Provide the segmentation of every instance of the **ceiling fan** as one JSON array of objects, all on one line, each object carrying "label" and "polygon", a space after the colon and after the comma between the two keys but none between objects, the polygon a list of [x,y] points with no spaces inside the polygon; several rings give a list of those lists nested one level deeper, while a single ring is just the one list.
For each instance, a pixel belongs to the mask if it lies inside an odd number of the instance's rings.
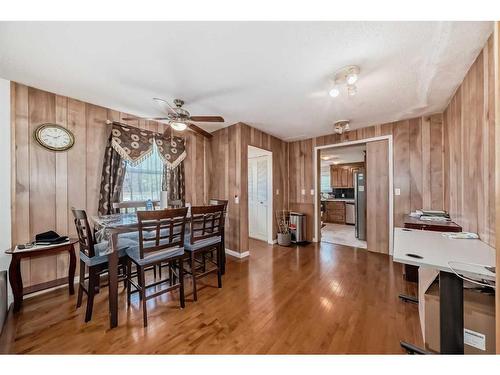
[{"label": "ceiling fan", "polygon": [[170,105],[167,101],[159,98],[152,98],[162,109],[166,113],[165,117],[142,118],[136,117],[126,117],[122,119],[125,121],[130,121],[142,119],[156,121],[167,121],[171,128],[177,131],[182,131],[187,129],[200,134],[208,138],[212,137],[212,134],[202,129],[193,123],[191,122],[225,122],[222,116],[192,116],[186,109],[182,108],[184,104],[184,101],[180,99],[174,99],[173,103],[175,106]]}]

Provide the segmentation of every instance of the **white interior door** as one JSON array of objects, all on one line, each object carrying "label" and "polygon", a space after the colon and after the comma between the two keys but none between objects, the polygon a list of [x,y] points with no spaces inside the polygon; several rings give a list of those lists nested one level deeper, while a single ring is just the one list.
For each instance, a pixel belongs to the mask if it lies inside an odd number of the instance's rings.
[{"label": "white interior door", "polygon": [[268,160],[269,156],[264,156],[260,157],[250,158],[248,164],[248,194],[249,216],[249,237],[266,241],[268,240],[268,212],[269,208],[268,189]]}]

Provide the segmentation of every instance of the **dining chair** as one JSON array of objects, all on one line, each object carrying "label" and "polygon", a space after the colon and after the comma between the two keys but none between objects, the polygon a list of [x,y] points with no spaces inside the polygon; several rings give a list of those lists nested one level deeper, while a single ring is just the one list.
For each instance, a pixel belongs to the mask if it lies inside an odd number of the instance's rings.
[{"label": "dining chair", "polygon": [[[224,205],[213,205],[209,206],[195,206],[191,207],[190,233],[190,240],[185,242],[185,247],[189,255],[188,261],[189,265],[189,271],[185,271],[192,275],[193,291],[193,299],[197,302],[197,280],[210,274],[216,272],[218,281],[218,288],[222,288],[222,271],[221,267],[222,239],[222,234],[224,230]],[[216,257],[211,259],[212,268],[207,271],[205,263],[205,255],[216,250]],[[200,254],[202,257],[202,262],[196,259]]]},{"label": "dining chair", "polygon": [[[143,201],[128,201],[114,202],[112,205],[113,209],[124,213],[135,212],[139,211],[139,209],[146,210],[147,206],[147,201],[145,200]],[[152,201],[154,209],[158,209],[160,206],[160,201]]]},{"label": "dining chair", "polygon": [[[127,303],[130,307],[132,293],[139,292],[142,303],[144,328],[147,326],[147,300],[179,288],[181,308],[185,308],[183,263],[185,258],[185,252],[184,245],[187,208],[179,208],[154,211],[137,211],[139,232],[138,230],[138,241],[135,246],[127,249],[128,260],[127,265]],[[169,277],[146,285],[145,276],[145,269],[151,266],[155,267],[161,264],[168,264],[169,270]],[[168,282],[168,287],[147,296],[147,289]],[[137,267],[137,284],[132,279],[132,262]],[[136,290],[131,290],[133,285]],[[175,273],[175,282],[173,276]]]},{"label": "dining chair", "polygon": [[[222,270],[221,269],[223,276],[225,273],[226,258],[225,249],[226,249],[225,244],[225,230],[224,230],[221,235],[222,239],[221,266]],[[226,220],[227,216],[227,212],[228,200],[225,200],[213,198],[209,200],[209,205],[220,205],[220,204],[224,205],[224,220]]]},{"label": "dining chair", "polygon": [[[108,271],[108,257],[109,241],[105,241],[96,243],[94,233],[89,224],[86,211],[72,208],[76,230],[78,235],[80,252],[80,275],[76,308],[81,306],[84,291],[87,295],[87,302],[85,319],[85,323],[91,320],[93,307],[94,297],[100,286],[100,276]],[[135,246],[135,242],[129,239],[118,236],[118,252],[120,269],[123,271],[119,280],[124,280],[125,275],[126,257],[125,250],[130,246]],[[88,287],[85,286],[85,280],[88,280]],[[86,277],[86,272],[88,268],[88,277]]]}]

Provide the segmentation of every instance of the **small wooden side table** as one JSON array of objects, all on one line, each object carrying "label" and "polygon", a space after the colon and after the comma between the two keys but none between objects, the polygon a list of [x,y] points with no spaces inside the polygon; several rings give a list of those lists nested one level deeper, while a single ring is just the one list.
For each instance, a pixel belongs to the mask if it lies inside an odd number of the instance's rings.
[{"label": "small wooden side table", "polygon": [[78,243],[78,239],[70,239],[69,242],[48,247],[17,250],[16,252],[16,246],[5,252],[13,256],[9,267],[9,281],[13,291],[14,303],[14,310],[15,312],[19,311],[22,305],[23,296],[29,294],[56,286],[62,285],[56,281],[45,283],[32,287],[23,288],[23,285],[21,271],[21,259],[26,258],[51,255],[68,251],[70,257],[68,279],[69,292],[72,296],[74,293],[74,281],[76,266],[76,255],[74,245]]}]

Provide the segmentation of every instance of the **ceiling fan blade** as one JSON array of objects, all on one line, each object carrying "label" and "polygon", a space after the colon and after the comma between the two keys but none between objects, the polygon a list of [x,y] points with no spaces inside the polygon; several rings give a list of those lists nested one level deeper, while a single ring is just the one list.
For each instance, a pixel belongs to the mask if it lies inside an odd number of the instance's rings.
[{"label": "ceiling fan blade", "polygon": [[204,122],[224,122],[224,118],[220,116],[191,116],[190,119],[191,121]]},{"label": "ceiling fan blade", "polygon": [[163,111],[169,114],[176,115],[177,115],[177,112],[175,110],[167,101],[160,98],[153,98],[154,101],[161,107]]},{"label": "ceiling fan blade", "polygon": [[121,120],[128,121],[142,120],[153,121],[166,121],[171,119],[167,117],[155,117],[151,118],[133,117],[125,117]]},{"label": "ceiling fan blade", "polygon": [[202,129],[196,125],[191,123],[186,123],[189,129],[192,131],[202,135],[207,138],[212,138],[213,136],[212,134]]}]

